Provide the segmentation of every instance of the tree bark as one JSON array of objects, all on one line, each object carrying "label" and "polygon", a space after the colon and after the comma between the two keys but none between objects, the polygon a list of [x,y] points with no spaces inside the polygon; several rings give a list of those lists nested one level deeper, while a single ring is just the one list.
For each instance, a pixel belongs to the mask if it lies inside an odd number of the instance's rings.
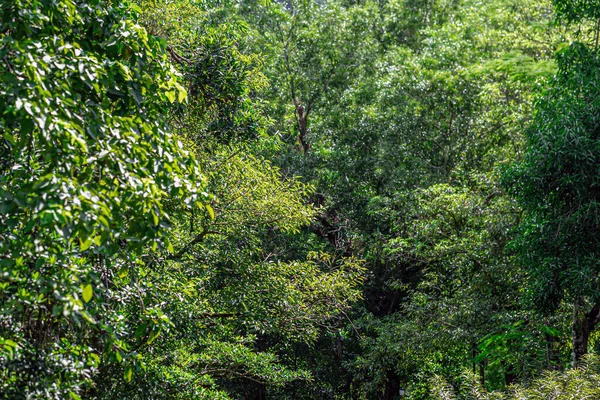
[{"label": "tree bark", "polygon": [[298,138],[299,142],[302,147],[303,153],[306,154],[310,148],[310,144],[307,140],[307,120],[309,112],[309,108],[305,111],[304,107],[298,104],[296,107],[297,115],[297,120],[299,133]]},{"label": "tree bark", "polygon": [[584,303],[583,298],[579,297],[575,301],[573,305],[572,346],[573,344],[573,363],[576,364],[588,353],[589,336],[600,320],[600,305],[596,304],[588,313],[585,313],[584,308]]},{"label": "tree bark", "polygon": [[485,389],[485,368],[484,361],[482,361],[479,365],[479,377],[480,383]]},{"label": "tree bark", "polygon": [[392,400],[397,397],[400,387],[400,383],[399,378],[396,373],[392,370],[388,370],[387,375],[387,380],[382,400]]}]

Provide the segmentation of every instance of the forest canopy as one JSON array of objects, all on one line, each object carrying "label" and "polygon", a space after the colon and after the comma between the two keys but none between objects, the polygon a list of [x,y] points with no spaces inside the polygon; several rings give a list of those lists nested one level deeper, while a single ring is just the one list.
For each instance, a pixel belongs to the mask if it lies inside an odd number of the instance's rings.
[{"label": "forest canopy", "polygon": [[19,0],[0,2],[0,399],[464,399],[597,398],[598,394],[600,319],[600,81],[599,67],[600,7],[592,0],[277,0],[172,0]]}]

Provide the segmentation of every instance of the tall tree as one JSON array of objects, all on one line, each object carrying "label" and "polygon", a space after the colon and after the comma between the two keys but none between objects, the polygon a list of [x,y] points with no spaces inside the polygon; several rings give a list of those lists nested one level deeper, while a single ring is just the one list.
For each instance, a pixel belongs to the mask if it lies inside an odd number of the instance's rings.
[{"label": "tall tree", "polygon": [[[115,365],[96,376],[96,388],[89,396],[121,398],[234,398],[242,396],[261,399],[268,395],[279,396],[311,381],[304,355],[295,349],[311,348],[319,337],[338,323],[350,304],[360,293],[357,289],[362,271],[356,259],[340,260],[302,244],[300,237],[317,210],[306,201],[314,189],[295,177],[284,177],[276,166],[265,158],[277,144],[277,140],[265,134],[270,120],[265,117],[260,97],[266,86],[258,56],[240,45],[248,28],[242,23],[210,18],[211,13],[218,13],[218,7],[210,9],[188,0],[167,3],[155,1],[141,2],[144,24],[165,41],[173,63],[181,72],[181,82],[189,89],[189,100],[185,106],[172,109],[169,121],[194,153],[207,177],[206,188],[212,197],[203,210],[193,210],[169,204],[175,227],[174,254],[149,253],[145,281],[154,288],[146,297],[159,304],[171,323],[159,332],[142,320],[128,344],[139,351],[144,368],[137,368],[131,382],[124,384],[120,378],[122,367]],[[139,304],[126,301],[123,313],[136,315]],[[129,282],[133,276],[123,274],[118,281]]]},{"label": "tall tree", "polygon": [[600,244],[597,233],[599,228],[599,202],[597,165],[600,158],[598,143],[600,127],[599,112],[600,103],[598,41],[600,16],[596,2],[586,1],[554,0],[558,18],[569,23],[579,23],[583,29],[579,38],[585,42],[575,42],[558,53],[559,72],[548,89],[537,103],[534,122],[527,132],[527,150],[522,160],[511,169],[507,176],[507,184],[524,209],[525,217],[521,227],[521,236],[516,242],[524,264],[530,272],[531,293],[535,304],[545,312],[555,312],[564,301],[572,306],[572,341],[573,361],[577,362],[587,353],[590,335],[600,322],[600,265],[598,261],[600,254]]},{"label": "tall tree", "polygon": [[[156,304],[143,303],[147,287],[142,278],[147,253],[172,248],[169,232],[169,216],[163,199],[167,196],[192,208],[205,196],[198,194],[204,183],[196,163],[166,129],[165,116],[169,102],[184,101],[187,92],[179,84],[162,45],[137,24],[135,14],[123,1],[77,1],[45,2],[27,0],[0,3],[0,244],[0,391],[5,398],[77,398],[90,383],[91,375],[111,364],[126,361],[125,380],[130,379],[137,355],[126,343],[141,318],[157,332],[166,322]],[[136,316],[122,314],[118,305],[128,297],[143,305]],[[117,283],[115,277],[123,272],[135,278],[123,286]]]},{"label": "tall tree", "polygon": [[560,72],[538,103],[534,122],[527,134],[527,150],[522,160],[510,170],[507,180],[511,192],[519,201],[525,213],[520,236],[516,243],[524,264],[529,271],[533,302],[548,312],[554,312],[565,301],[572,305],[573,312],[572,341],[574,362],[587,353],[590,334],[600,321],[600,266],[598,262],[600,255],[600,244],[598,240],[600,200],[597,164],[600,157],[598,145],[600,94],[598,90],[600,61],[595,51],[577,42],[559,54]]}]

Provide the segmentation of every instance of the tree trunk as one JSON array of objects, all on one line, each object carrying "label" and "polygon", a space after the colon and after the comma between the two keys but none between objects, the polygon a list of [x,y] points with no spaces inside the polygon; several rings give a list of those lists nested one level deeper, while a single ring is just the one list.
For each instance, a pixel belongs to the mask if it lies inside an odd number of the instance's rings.
[{"label": "tree trunk", "polygon": [[582,308],[580,299],[577,299],[573,305],[572,345],[573,347],[573,364],[577,363],[587,352],[589,337],[589,331],[587,321],[583,312],[581,309]]},{"label": "tree trunk", "polygon": [[586,313],[585,314],[583,300],[580,296],[575,301],[573,305],[573,319],[572,334],[573,356],[573,363],[575,364],[581,360],[584,355],[588,353],[588,346],[590,334],[594,329],[600,320],[600,305],[595,305],[590,312]]},{"label": "tree trunk", "polygon": [[503,366],[505,371],[504,375],[505,379],[505,384],[507,387],[514,383],[516,381],[517,377],[517,376],[513,369],[512,369],[510,364],[504,363],[503,362]]},{"label": "tree trunk", "polygon": [[387,373],[387,380],[383,397],[383,400],[392,400],[398,395],[400,387],[400,383],[399,378],[393,370],[389,370]]},{"label": "tree trunk", "polygon": [[485,368],[484,361],[482,361],[479,365],[479,377],[480,383],[485,389]]},{"label": "tree trunk", "polygon": [[299,132],[298,139],[302,147],[303,153],[306,154],[310,148],[310,144],[307,140],[307,119],[309,110],[305,111],[304,107],[301,105],[297,105],[296,110],[298,115],[297,118],[298,128]]},{"label": "tree trunk", "polygon": [[474,342],[472,344],[472,361],[473,359],[472,366],[472,372],[474,376],[476,373],[477,363],[475,362],[475,358],[476,358],[478,354],[477,344],[478,343]]}]

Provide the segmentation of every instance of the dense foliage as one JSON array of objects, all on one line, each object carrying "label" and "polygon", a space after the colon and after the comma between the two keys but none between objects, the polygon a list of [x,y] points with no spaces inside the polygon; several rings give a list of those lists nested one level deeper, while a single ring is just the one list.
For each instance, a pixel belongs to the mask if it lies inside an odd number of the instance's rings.
[{"label": "dense foliage", "polygon": [[350,0],[220,1],[20,0],[0,4],[0,398],[346,399],[581,398],[597,396],[597,358],[600,309],[598,220],[599,40],[598,4],[585,0]]},{"label": "dense foliage", "polygon": [[600,389],[597,384],[600,377],[598,360],[596,356],[586,356],[578,366],[565,372],[553,371],[547,371],[539,377],[525,385],[515,385],[505,392],[490,392],[478,381],[476,376],[467,372],[463,376],[463,383],[457,388],[452,387],[442,378],[438,376],[434,377],[432,381],[434,394],[436,398],[447,400],[469,399],[478,400],[499,400],[510,399],[527,400],[531,399],[540,400],[552,399],[559,400],[569,399],[581,400],[600,397]]},{"label": "dense foliage", "polygon": [[[131,20],[131,13],[126,6],[110,2],[24,2],[2,2],[2,23],[0,111],[2,135],[0,245],[2,272],[1,366],[2,391],[6,397],[77,397],[103,364],[131,358],[125,377],[129,380],[137,354],[128,342],[140,320],[157,333],[166,319],[146,293],[146,284],[142,279],[147,249],[158,251],[172,247],[168,231],[169,217],[164,198],[192,207],[201,202],[203,181],[196,163],[166,129],[164,116],[169,99],[182,101],[187,97],[158,41]],[[134,279],[124,285],[114,280],[118,274],[130,274]],[[139,303],[134,312],[123,314],[124,304]]]}]

